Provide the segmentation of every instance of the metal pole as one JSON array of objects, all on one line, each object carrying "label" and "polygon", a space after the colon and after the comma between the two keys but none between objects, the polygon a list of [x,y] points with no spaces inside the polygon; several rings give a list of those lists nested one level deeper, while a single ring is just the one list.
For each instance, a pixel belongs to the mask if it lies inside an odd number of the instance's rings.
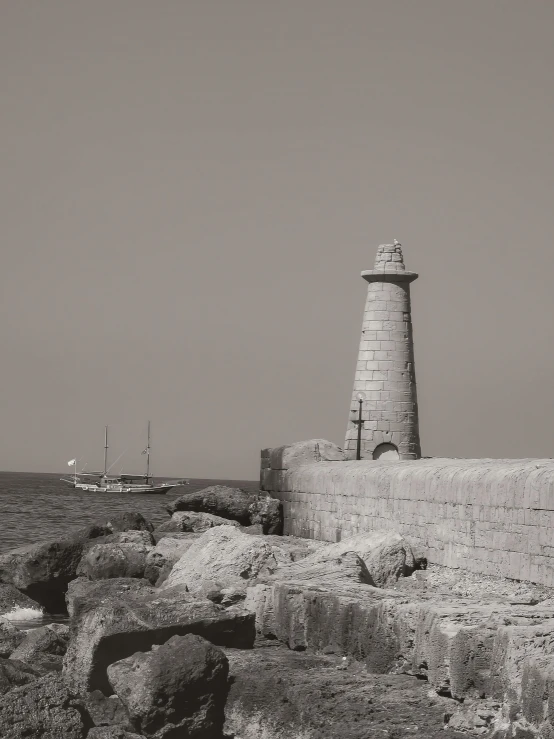
[{"label": "metal pole", "polygon": [[108,441],[108,426],[105,426],[105,436],[104,457],[104,477],[108,476],[107,475],[107,463]]},{"label": "metal pole", "polygon": [[359,405],[358,424],[357,445],[356,460],[361,460],[361,443],[362,421],[362,409],[363,399],[358,399]]},{"label": "metal pole", "polygon": [[146,452],[147,456],[146,473],[147,482],[149,478],[149,474],[150,452],[150,421],[148,421],[148,436]]}]

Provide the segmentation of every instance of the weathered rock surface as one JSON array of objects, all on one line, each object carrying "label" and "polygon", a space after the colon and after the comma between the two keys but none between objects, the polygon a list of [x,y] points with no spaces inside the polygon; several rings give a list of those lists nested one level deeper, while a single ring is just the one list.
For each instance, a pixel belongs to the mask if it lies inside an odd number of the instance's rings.
[{"label": "weathered rock surface", "polygon": [[255,578],[261,573],[271,574],[279,566],[272,547],[264,541],[264,537],[256,537],[245,534],[233,526],[219,526],[209,530],[200,536],[174,566],[161,589],[177,586],[186,586],[190,592],[200,591],[205,581],[218,583],[222,587],[228,587]]},{"label": "weathered rock surface", "polygon": [[77,569],[86,547],[86,543],[92,538],[126,530],[151,530],[152,526],[138,512],[128,512],[113,517],[104,524],[93,524],[70,534],[64,538],[33,544],[12,550],[0,556],[0,582],[13,585],[49,611],[55,613],[63,611],[65,606],[65,594],[69,582],[77,576]]},{"label": "weathered rock surface", "polygon": [[162,531],[159,529],[155,529],[152,533],[155,543],[158,544],[165,538],[191,540],[201,535],[184,532],[174,532]]},{"label": "weathered rock surface", "polygon": [[[396,582],[401,577],[410,575],[416,567],[415,559],[409,542],[397,532],[385,530],[362,533],[333,544],[329,544],[321,553],[322,558],[337,556],[352,551],[359,555],[366,565],[374,584],[380,587],[385,587]],[[311,556],[315,558],[321,555],[317,553]]]},{"label": "weathered rock surface", "polygon": [[77,591],[72,594],[72,617],[69,646],[64,659],[64,675],[70,687],[79,692],[87,692],[98,689],[108,696],[111,692],[106,673],[108,666],[114,662],[128,657],[135,652],[148,650],[155,644],[162,644],[174,635],[197,634],[218,645],[248,648],[253,645],[255,634],[254,614],[238,608],[225,609],[208,600],[199,599],[179,588],[162,591],[143,584],[140,589],[123,591],[120,582],[107,580],[102,583],[117,582],[118,590],[98,589],[99,582],[90,583],[93,587],[88,594],[82,580]]},{"label": "weathered rock surface", "polygon": [[13,660],[20,660],[34,666],[38,666],[50,671],[54,670],[61,671],[63,657],[66,651],[69,638],[69,629],[66,625],[58,624],[52,624],[29,631],[21,643],[9,657]]},{"label": "weathered rock surface", "polygon": [[124,728],[120,726],[102,726],[92,728],[87,735],[87,739],[142,739],[141,735],[136,734],[128,731]]},{"label": "weathered rock surface", "polygon": [[75,614],[75,602],[81,611],[90,609],[105,598],[120,598],[132,593],[152,594],[156,592],[145,579],[129,578],[114,578],[96,581],[90,581],[85,578],[78,578],[70,582],[66,595],[67,611],[72,618]]},{"label": "weathered rock surface", "polygon": [[455,710],[457,702],[430,693],[427,683],[405,675],[379,675],[368,673],[360,664],[336,655],[317,655],[307,652],[294,652],[282,647],[267,646],[260,649],[246,651],[226,650],[230,667],[231,686],[226,708],[225,734],[246,739],[288,739],[295,737],[306,739],[363,739],[414,737],[421,739],[452,739],[463,736],[444,726],[444,714]]},{"label": "weathered rock surface", "polygon": [[25,663],[17,659],[0,659],[0,695],[3,695],[15,687],[20,686],[35,681],[45,673],[34,666]]},{"label": "weathered rock surface", "polygon": [[354,551],[349,551],[339,554],[335,554],[325,551],[316,553],[288,564],[281,565],[272,575],[258,577],[259,581],[274,581],[293,582],[298,585],[313,586],[319,586],[323,584],[327,587],[342,586],[347,585],[351,582],[374,586],[372,578],[363,560]]},{"label": "weathered rock surface", "polygon": [[84,701],[87,711],[96,727],[105,726],[114,726],[131,731],[131,727],[128,720],[128,714],[123,704],[117,695],[105,696],[100,690],[95,690],[84,696]]},{"label": "weathered rock surface", "polygon": [[171,515],[179,511],[190,511],[207,513],[237,522],[244,526],[261,523],[264,534],[280,534],[282,530],[282,508],[280,502],[265,493],[251,493],[238,488],[217,485],[195,492],[186,494],[174,500],[166,509]]},{"label": "weathered rock surface", "polygon": [[86,551],[77,568],[77,576],[82,576],[92,580],[115,578],[140,578],[144,576],[147,555],[153,547],[146,546],[142,543],[129,542],[127,543],[104,543],[96,544]]},{"label": "weathered rock surface", "polygon": [[50,612],[62,612],[64,605],[64,594],[68,584],[75,577],[84,547],[83,542],[69,539],[28,545],[0,555],[0,580],[12,584],[39,603]]},{"label": "weathered rock surface", "polygon": [[108,667],[108,677],[111,685],[127,708],[131,724],[143,735],[157,739],[184,737],[212,739],[221,735],[224,722],[224,708],[228,690],[228,662],[224,653],[199,636],[190,634],[183,636],[174,636],[161,646],[155,647],[149,652],[138,652],[126,659],[114,663]]},{"label": "weathered rock surface", "polygon": [[158,532],[172,532],[201,533],[215,526],[222,525],[228,525],[241,526],[238,522],[208,513],[191,511],[176,511],[172,515],[170,520],[160,525],[156,530]]},{"label": "weathered rock surface", "polygon": [[157,545],[147,554],[144,572],[144,577],[152,584],[158,586],[162,584],[167,578],[174,565],[188,550],[194,541],[198,538],[199,534],[190,534],[185,538],[175,538],[168,536],[160,539]]},{"label": "weathered rock surface", "polygon": [[49,674],[26,685],[13,689],[0,699],[0,736],[4,739],[84,739],[92,723],[81,700],[71,694],[59,676]]},{"label": "weathered rock surface", "polygon": [[8,658],[11,654],[25,638],[25,632],[18,628],[8,620],[0,618],[0,658]]},{"label": "weathered rock surface", "polygon": [[0,583],[0,617],[17,608],[31,608],[41,610],[41,605],[21,592],[13,585]]},{"label": "weathered rock surface", "polygon": [[115,514],[107,520],[106,525],[109,528],[111,533],[133,531],[131,530],[152,532],[154,527],[150,522],[145,519],[143,515],[136,511],[128,511],[124,513]]}]

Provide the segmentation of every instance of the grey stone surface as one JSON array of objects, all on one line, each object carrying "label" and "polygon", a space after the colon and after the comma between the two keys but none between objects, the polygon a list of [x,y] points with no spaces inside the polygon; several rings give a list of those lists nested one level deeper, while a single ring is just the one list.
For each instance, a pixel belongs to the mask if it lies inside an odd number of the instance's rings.
[{"label": "grey stone surface", "polygon": [[254,618],[252,614],[239,608],[224,609],[210,601],[195,597],[181,588],[172,588],[162,591],[140,581],[139,587],[124,589],[124,581],[103,580],[89,583],[93,587],[87,592],[86,581],[81,581],[72,598],[72,615],[69,644],[64,660],[63,674],[68,685],[74,690],[81,693],[99,689],[107,695],[111,692],[106,672],[109,665],[136,652],[149,650],[154,644],[162,644],[173,636],[193,633],[204,637],[216,644],[245,648],[252,647],[254,639]]},{"label": "grey stone surface", "polygon": [[207,531],[198,538],[173,567],[167,579],[161,587],[162,590],[176,586],[186,586],[190,592],[196,592],[201,590],[205,581],[219,583],[221,587],[229,587],[255,578],[262,572],[270,574],[278,567],[278,559],[271,545],[265,541],[265,537],[248,535],[231,526],[218,526]]},{"label": "grey stone surface", "polygon": [[108,677],[111,685],[127,708],[131,724],[144,736],[160,739],[180,736],[195,739],[215,739],[221,736],[224,722],[224,708],[228,690],[228,659],[222,651],[199,636],[189,634],[184,636],[174,636],[163,645],[155,647],[149,652],[138,652],[126,659],[113,663],[108,669]]},{"label": "grey stone surface", "polygon": [[84,739],[93,725],[81,699],[72,694],[59,676],[47,675],[42,678],[12,690],[0,699],[0,736],[4,739]]},{"label": "grey stone surface", "polygon": [[154,585],[159,586],[166,580],[174,565],[185,553],[199,536],[198,534],[191,534],[184,538],[174,538],[169,535],[161,538],[156,546],[147,554],[144,573],[144,577]]},{"label": "grey stone surface", "polygon": [[126,542],[122,543],[98,543],[87,549],[79,563],[76,574],[80,577],[86,577],[93,580],[112,578],[123,578],[130,577],[143,578],[145,569],[147,556],[153,547],[140,542]]}]

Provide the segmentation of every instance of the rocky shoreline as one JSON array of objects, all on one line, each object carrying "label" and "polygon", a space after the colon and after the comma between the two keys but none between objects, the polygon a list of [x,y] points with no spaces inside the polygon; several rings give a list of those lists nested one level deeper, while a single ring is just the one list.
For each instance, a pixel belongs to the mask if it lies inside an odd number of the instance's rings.
[{"label": "rocky shoreline", "polygon": [[393,531],[371,532],[334,544],[282,535],[281,503],[266,494],[216,486],[177,498],[168,507],[168,520],[156,529],[138,512],[129,512],[47,542],[40,542],[0,555],[0,608],[41,608],[50,613],[68,612],[70,625],[50,624],[26,633],[0,617],[0,735],[5,739],[132,739],[140,736],[152,739],[315,739],[418,736],[426,738],[488,735],[497,738],[554,737],[554,673],[550,658],[554,643],[554,594],[547,588],[478,576],[428,565],[404,537]]}]

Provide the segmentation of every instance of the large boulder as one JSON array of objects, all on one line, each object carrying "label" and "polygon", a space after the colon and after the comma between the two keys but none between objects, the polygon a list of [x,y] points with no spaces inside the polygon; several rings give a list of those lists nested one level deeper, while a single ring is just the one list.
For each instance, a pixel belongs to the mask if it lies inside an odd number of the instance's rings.
[{"label": "large boulder", "polygon": [[163,537],[159,542],[147,555],[144,572],[144,576],[152,585],[159,586],[165,581],[174,565],[188,550],[199,535],[197,534],[191,534],[186,538]]},{"label": "large boulder", "polygon": [[232,488],[227,486],[217,485],[194,492],[186,494],[174,500],[166,509],[172,515],[178,511],[191,511],[211,514],[230,520],[236,521],[242,525],[247,526],[254,524],[261,524],[264,533],[271,534],[280,534],[282,530],[282,507],[280,501],[270,497],[267,493],[258,493],[248,492],[239,488]]},{"label": "large boulder", "polygon": [[147,546],[143,543],[130,543],[99,543],[87,549],[77,568],[77,576],[84,576],[91,580],[127,577],[143,578],[145,569],[147,556],[153,546]]},{"label": "large boulder", "polygon": [[373,583],[379,587],[386,587],[394,583],[401,577],[410,575],[416,568],[416,561],[410,544],[401,534],[388,530],[378,530],[359,534],[328,546],[322,556],[339,556],[349,551],[355,552],[364,562],[372,578]]},{"label": "large boulder", "polygon": [[14,688],[0,699],[0,736],[4,739],[85,739],[92,723],[81,700],[71,693],[60,677],[50,674],[23,686]]},{"label": "large boulder", "polygon": [[198,538],[173,567],[161,589],[185,586],[191,592],[201,591],[206,581],[217,583],[224,587],[239,584],[257,578],[261,573],[270,574],[278,568],[278,562],[272,547],[264,541],[264,537],[256,537],[245,534],[235,527],[229,526],[218,526],[207,531]]},{"label": "large boulder", "polygon": [[202,533],[205,531],[219,525],[228,525],[241,526],[238,522],[208,513],[190,511],[176,511],[172,515],[170,520],[160,525],[156,530],[158,532],[171,532]]},{"label": "large boulder", "polygon": [[51,613],[59,613],[65,611],[65,594],[69,582],[77,576],[77,568],[90,540],[124,530],[152,530],[152,526],[138,513],[133,511],[122,514],[117,514],[103,524],[93,524],[69,534],[64,538],[36,543],[15,549],[0,555],[0,582],[13,585],[42,606]]},{"label": "large boulder", "polygon": [[63,624],[50,624],[30,631],[21,643],[9,657],[13,660],[19,660],[44,669],[48,671],[52,670],[61,671],[63,657],[66,651],[69,638],[69,628]]},{"label": "large boulder", "polygon": [[272,575],[259,577],[259,581],[270,582],[274,581],[291,582],[305,586],[319,586],[323,584],[328,587],[348,585],[350,582],[376,586],[363,560],[355,552],[350,551],[340,554],[328,553],[325,549],[323,553],[318,552],[309,556],[279,567]]},{"label": "large boulder", "polygon": [[174,636],[161,646],[155,647],[149,652],[138,652],[126,659],[114,663],[108,667],[108,677],[112,687],[127,708],[131,724],[140,734],[153,739],[167,739],[180,736],[198,739],[212,739],[222,735],[225,702],[228,692],[228,660],[222,651],[197,635],[188,634],[184,636]]},{"label": "large boulder", "polygon": [[74,617],[76,607],[81,611],[94,608],[97,603],[105,598],[123,598],[130,593],[139,594],[153,594],[155,591],[145,579],[131,578],[113,578],[95,581],[90,581],[85,578],[77,578],[69,583],[66,598],[67,610],[70,617]]},{"label": "large boulder", "polygon": [[108,695],[112,692],[106,674],[108,666],[137,652],[149,650],[155,644],[163,643],[173,636],[193,633],[204,637],[221,646],[252,647],[255,636],[254,614],[236,607],[225,609],[206,599],[200,599],[180,588],[161,591],[139,581],[140,587],[124,590],[121,580],[90,582],[91,588],[87,594],[86,581],[81,581],[71,600],[72,619],[70,629],[70,641],[64,660],[63,672],[68,685],[77,692],[87,692],[97,689]]}]

